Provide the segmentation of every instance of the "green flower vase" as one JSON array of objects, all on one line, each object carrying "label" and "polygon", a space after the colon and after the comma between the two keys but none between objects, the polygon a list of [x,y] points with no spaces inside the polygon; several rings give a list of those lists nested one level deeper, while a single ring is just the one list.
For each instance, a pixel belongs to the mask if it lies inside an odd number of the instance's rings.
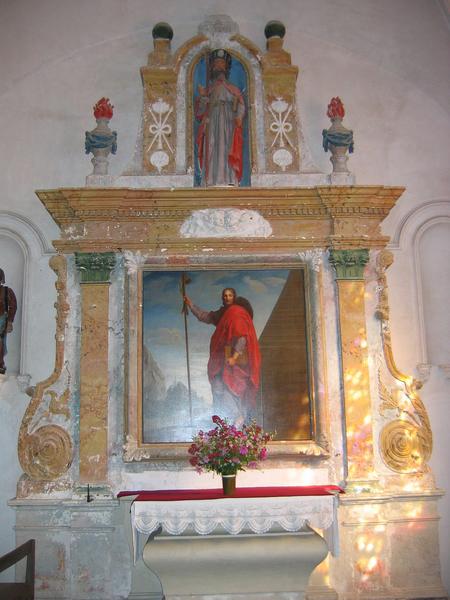
[{"label": "green flower vase", "polygon": [[232,474],[222,474],[222,479],[223,493],[225,496],[229,496],[234,494],[236,489],[236,473]]}]

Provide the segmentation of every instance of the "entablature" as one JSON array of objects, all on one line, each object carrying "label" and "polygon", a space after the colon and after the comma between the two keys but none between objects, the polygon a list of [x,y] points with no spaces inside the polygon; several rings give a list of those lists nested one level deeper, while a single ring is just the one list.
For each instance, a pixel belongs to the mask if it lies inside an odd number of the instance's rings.
[{"label": "entablature", "polygon": [[[235,188],[173,189],[89,188],[63,188],[52,190],[37,190],[37,195],[61,229],[61,238],[54,244],[58,250],[65,253],[84,251],[156,250],[163,246],[164,252],[175,253],[202,250],[202,239],[213,252],[217,250],[268,251],[274,252],[302,248],[382,248],[389,239],[381,234],[380,224],[404,190],[400,187],[366,186],[319,186],[312,188]],[[195,219],[200,219],[202,226],[188,226]]]}]

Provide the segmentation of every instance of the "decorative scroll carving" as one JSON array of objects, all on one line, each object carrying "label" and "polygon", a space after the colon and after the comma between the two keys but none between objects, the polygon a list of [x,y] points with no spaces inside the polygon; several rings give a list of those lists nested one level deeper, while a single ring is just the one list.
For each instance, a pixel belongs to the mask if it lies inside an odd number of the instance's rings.
[{"label": "decorative scroll carving", "polygon": [[[69,435],[66,430],[57,425],[45,425],[35,430],[32,435],[28,436],[28,440],[22,451],[21,462],[23,468],[32,479],[39,480],[54,480],[58,478],[67,471],[71,463],[72,457],[72,443]],[[25,470],[24,463],[27,465]]]},{"label": "decorative scroll carving", "polygon": [[67,298],[67,267],[65,258],[60,255],[50,258],[50,265],[57,275],[56,287],[57,291],[57,301],[55,305],[57,311],[56,322],[56,354],[54,370],[50,377],[36,385],[32,399],[25,412],[19,432],[18,445],[18,453],[21,466],[24,471],[32,480],[52,481],[62,476],[69,468],[72,462],[73,454],[73,447],[72,440],[67,430],[59,425],[47,422],[52,418],[57,415],[64,420],[68,421],[70,415],[68,406],[69,390],[68,385],[62,394],[52,388],[62,374],[64,353],[65,330],[69,306]]},{"label": "decorative scroll carving", "polygon": [[379,298],[376,314],[380,320],[384,355],[389,372],[396,380],[402,384],[402,390],[393,392],[380,380],[379,388],[382,401],[380,409],[382,415],[385,411],[396,410],[397,418],[383,427],[380,436],[380,447],[382,459],[389,468],[400,473],[409,473],[425,471],[432,452],[432,433],[429,419],[424,405],[418,394],[418,390],[422,387],[422,382],[402,373],[396,366],[393,356],[389,320],[389,312],[386,271],[393,261],[392,252],[382,250],[377,257],[377,267]]}]

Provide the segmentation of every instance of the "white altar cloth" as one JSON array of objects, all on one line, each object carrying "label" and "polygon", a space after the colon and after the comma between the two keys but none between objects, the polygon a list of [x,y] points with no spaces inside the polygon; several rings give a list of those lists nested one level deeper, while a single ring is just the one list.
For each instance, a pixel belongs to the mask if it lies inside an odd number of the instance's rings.
[{"label": "white altar cloth", "polygon": [[205,500],[161,501],[146,500],[142,501],[136,500],[132,501],[131,512],[135,558],[140,554],[139,532],[148,536],[161,529],[163,533],[171,535],[181,535],[188,527],[200,535],[208,535],[221,528],[231,535],[236,535],[245,530],[258,534],[266,533],[275,528],[280,528],[288,532],[299,531],[307,526],[321,530],[331,552],[336,556],[338,549],[337,524],[337,509],[338,497],[336,493],[331,495],[242,498],[229,498]]}]

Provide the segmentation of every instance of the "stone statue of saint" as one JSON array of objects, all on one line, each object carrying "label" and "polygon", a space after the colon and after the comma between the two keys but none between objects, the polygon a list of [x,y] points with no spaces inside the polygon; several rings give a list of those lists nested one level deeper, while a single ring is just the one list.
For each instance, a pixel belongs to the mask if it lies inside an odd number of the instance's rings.
[{"label": "stone statue of saint", "polygon": [[199,85],[195,106],[195,117],[199,123],[196,140],[202,186],[238,186],[243,174],[243,137],[242,122],[245,115],[245,104],[242,92],[239,88],[229,82],[229,76],[232,58],[230,54],[224,50],[220,49],[209,53],[209,62],[210,84],[206,87]]},{"label": "stone statue of saint", "polygon": [[5,285],[5,276],[4,271],[0,268],[0,374],[5,374],[6,368],[4,360],[7,353],[7,346],[6,342],[7,334],[13,331],[13,323],[17,308],[17,301],[13,290]]}]

